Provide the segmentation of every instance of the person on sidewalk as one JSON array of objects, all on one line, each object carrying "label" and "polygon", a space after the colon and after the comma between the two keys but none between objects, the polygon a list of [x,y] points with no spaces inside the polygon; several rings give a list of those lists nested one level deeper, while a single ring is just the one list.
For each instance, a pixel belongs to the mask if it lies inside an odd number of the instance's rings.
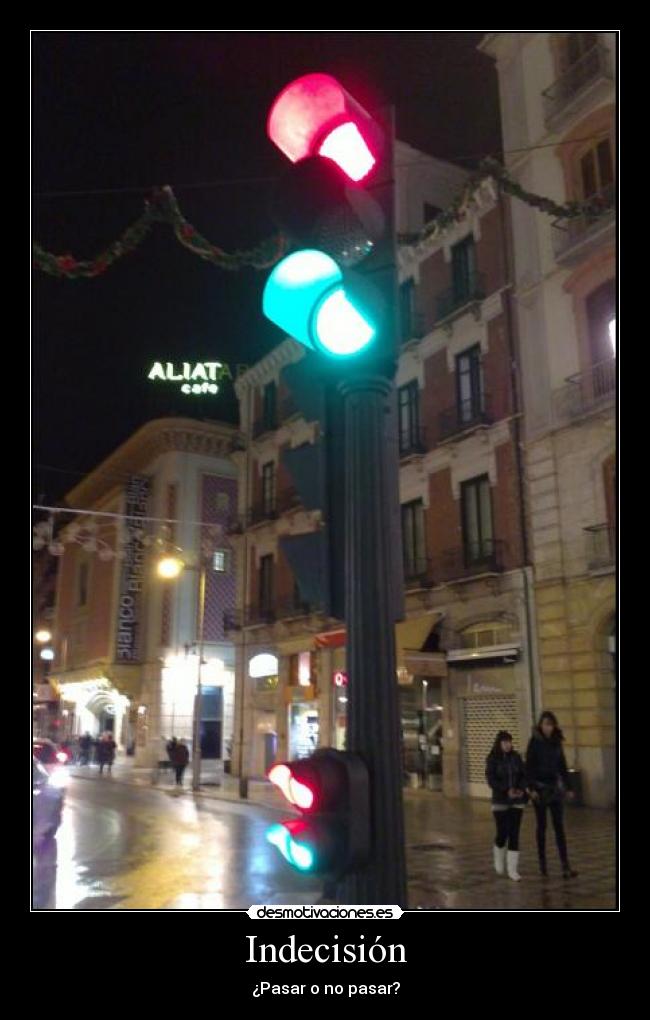
[{"label": "person on sidewalk", "polygon": [[170,759],[175,771],[175,780],[176,786],[183,787],[183,775],[189,761],[189,752],[185,742],[182,738],[180,741],[176,742],[170,750]]},{"label": "person on sidewalk", "polygon": [[117,745],[110,732],[106,732],[101,736],[97,749],[97,758],[99,766],[99,774],[103,774],[104,767],[106,765],[109,776],[112,772],[112,767],[115,757],[115,753]]},{"label": "person on sidewalk", "polygon": [[80,765],[89,765],[93,742],[90,733],[87,731],[79,740],[80,758]]},{"label": "person on sidewalk", "polygon": [[526,777],[527,787],[533,801],[536,817],[536,837],[540,872],[544,878],[548,877],[546,854],[546,838],[547,808],[550,812],[564,879],[574,878],[578,875],[569,864],[563,817],[564,798],[573,799],[567,766],[562,745],[564,737],[553,712],[543,711],[529,742],[526,757]]},{"label": "person on sidewalk", "polygon": [[494,869],[501,876],[507,871],[508,877],[515,882],[521,879],[518,871],[519,853],[519,834],[523,812],[527,799],[524,763],[520,755],[514,750],[512,734],[502,729],[496,737],[491,751],[486,760],[486,780],[492,791],[492,809],[496,826],[496,833],[493,849]]}]

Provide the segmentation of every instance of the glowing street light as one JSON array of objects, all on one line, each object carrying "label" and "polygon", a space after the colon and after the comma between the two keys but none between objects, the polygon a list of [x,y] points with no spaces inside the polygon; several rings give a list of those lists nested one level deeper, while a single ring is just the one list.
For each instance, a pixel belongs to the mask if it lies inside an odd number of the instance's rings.
[{"label": "glowing street light", "polygon": [[43,648],[40,653],[41,659],[48,661],[52,661],[54,658],[54,651],[50,648]]},{"label": "glowing street light", "polygon": [[35,635],[35,640],[40,644],[46,644],[50,642],[52,638],[52,635],[50,631],[46,629],[39,629]]},{"label": "glowing street light", "polygon": [[183,561],[179,557],[170,555],[162,558],[158,561],[157,568],[158,576],[164,579],[174,579],[178,577],[184,569],[185,565]]}]

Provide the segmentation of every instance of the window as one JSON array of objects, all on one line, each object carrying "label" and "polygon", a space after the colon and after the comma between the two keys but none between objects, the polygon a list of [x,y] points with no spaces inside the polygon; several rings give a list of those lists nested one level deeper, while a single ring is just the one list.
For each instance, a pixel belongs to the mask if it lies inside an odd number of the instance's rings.
[{"label": "window", "polygon": [[400,285],[399,292],[399,305],[401,337],[403,343],[406,343],[415,337],[415,322],[414,305],[415,289],[413,279],[409,279]]},{"label": "window", "polygon": [[274,568],[273,557],[271,554],[261,557],[259,568],[259,605],[260,609],[269,611],[272,607],[273,601],[273,578]]},{"label": "window", "polygon": [[276,384],[273,380],[264,387],[263,396],[263,423],[266,428],[274,428],[277,423],[277,388]]},{"label": "window", "polygon": [[419,576],[426,571],[426,550],[424,509],[422,500],[416,500],[402,505],[402,530],[404,565],[405,578],[413,578]]},{"label": "window", "polygon": [[218,492],[216,499],[216,509],[218,513],[227,513],[230,509],[230,497],[228,493],[224,492]]},{"label": "window", "polygon": [[[611,361],[616,355],[616,302],[615,281],[612,279],[604,283],[589,294],[586,299],[586,306],[591,360],[593,366],[598,366]],[[599,382],[604,384],[614,384],[614,374],[608,371]]]},{"label": "window", "polygon": [[461,424],[468,424],[478,419],[484,410],[484,399],[480,345],[477,344],[456,357],[456,377],[458,416]]},{"label": "window", "polygon": [[219,549],[214,551],[213,560],[213,571],[221,573],[230,573],[230,550],[226,549]]},{"label": "window", "polygon": [[400,453],[405,453],[417,449],[420,441],[419,412],[419,392],[417,380],[415,380],[399,388],[398,395],[399,430],[399,445]]},{"label": "window", "polygon": [[463,533],[465,560],[467,566],[484,562],[490,560],[494,554],[494,548],[491,501],[489,478],[485,475],[462,484],[461,491]]},{"label": "window", "polygon": [[275,509],[275,462],[270,462],[262,466],[262,506],[264,513],[272,513]]},{"label": "window", "polygon": [[454,299],[456,303],[474,296],[476,288],[476,252],[474,238],[470,236],[452,247],[452,278]]},{"label": "window", "polygon": [[78,580],[78,607],[87,606],[88,594],[88,579],[89,567],[88,563],[81,563],[79,567]]},{"label": "window", "polygon": [[580,182],[583,201],[600,196],[606,198],[612,195],[614,179],[612,152],[610,139],[606,138],[595,145],[582,155],[580,159]]}]

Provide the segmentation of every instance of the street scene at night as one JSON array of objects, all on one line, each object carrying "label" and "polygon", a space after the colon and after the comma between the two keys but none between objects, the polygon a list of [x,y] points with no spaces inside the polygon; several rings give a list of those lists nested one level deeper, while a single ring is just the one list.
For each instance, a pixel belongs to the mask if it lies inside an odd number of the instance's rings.
[{"label": "street scene at night", "polygon": [[31,30],[32,154],[32,911],[248,911],[252,905],[392,906],[405,911],[617,911],[618,613],[616,31],[195,31]]}]

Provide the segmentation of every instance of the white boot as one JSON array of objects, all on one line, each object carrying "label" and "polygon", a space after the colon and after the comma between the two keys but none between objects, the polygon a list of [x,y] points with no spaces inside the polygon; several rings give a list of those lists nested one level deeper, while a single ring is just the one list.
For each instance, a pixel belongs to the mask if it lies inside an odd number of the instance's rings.
[{"label": "white boot", "polygon": [[494,869],[497,874],[502,875],[505,873],[506,856],[506,847],[499,848],[499,847],[493,844],[493,851]]},{"label": "white boot", "polygon": [[513,851],[507,850],[507,872],[510,879],[514,881],[520,881],[521,877],[518,872],[519,851]]}]

